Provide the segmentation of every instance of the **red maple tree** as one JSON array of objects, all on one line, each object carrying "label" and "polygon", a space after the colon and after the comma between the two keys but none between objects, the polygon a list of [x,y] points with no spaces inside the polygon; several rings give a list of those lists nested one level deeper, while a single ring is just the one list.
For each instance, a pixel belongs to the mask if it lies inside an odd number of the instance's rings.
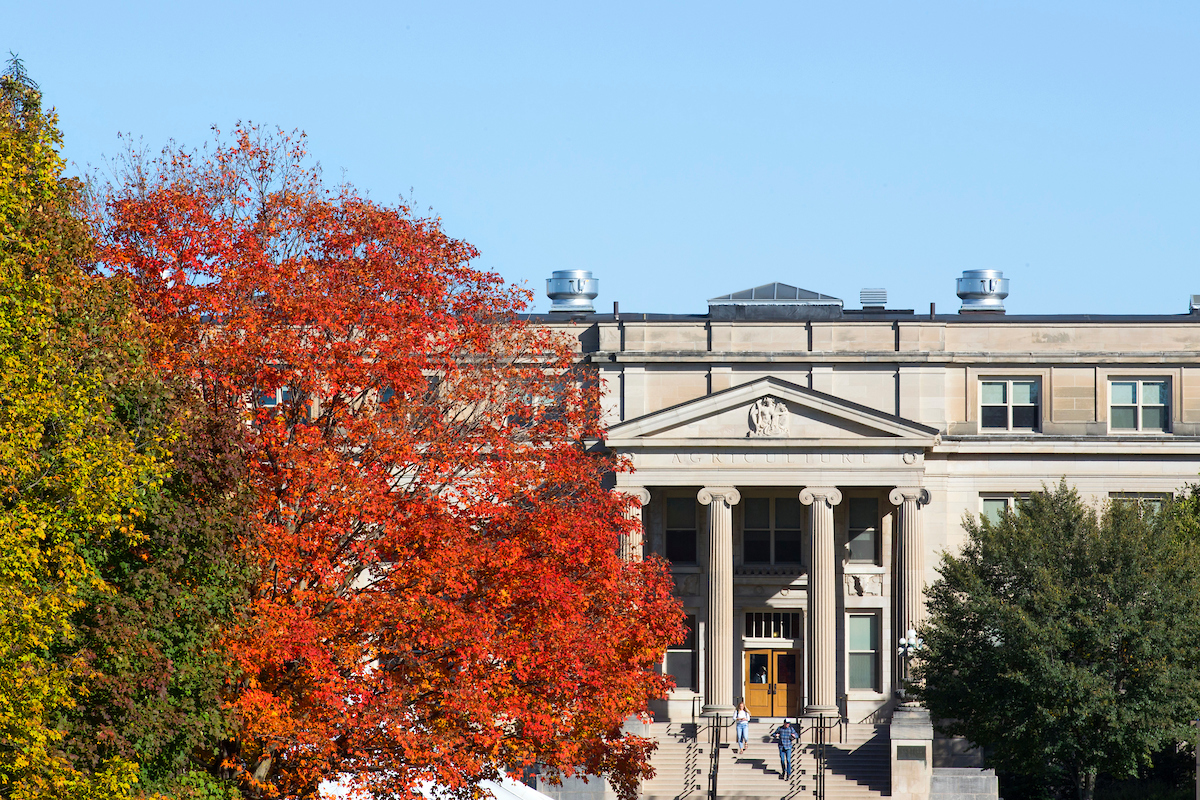
[{"label": "red maple tree", "polygon": [[329,191],[306,161],[303,139],[239,126],[230,137],[199,153],[170,148],[157,157],[131,156],[121,179],[107,189],[100,210],[105,268],[130,280],[143,313],[164,332],[160,369],[187,378],[214,411],[242,418],[256,520],[245,538],[259,572],[245,624],[224,638],[241,680],[228,693],[233,739],[227,761],[252,796],[306,797],[333,778],[381,796],[403,795],[427,780],[464,793],[497,771],[534,763],[604,775],[627,797],[648,769],[649,741],[621,734],[622,722],[668,686],[653,668],[680,629],[681,614],[661,562],[622,563],[616,537],[628,530],[627,501],[605,489],[604,478],[624,465],[597,447],[598,389],[577,367],[571,342],[518,319],[529,294],[469,265],[476,250],[445,235],[437,221],[373,202],[344,185]]}]

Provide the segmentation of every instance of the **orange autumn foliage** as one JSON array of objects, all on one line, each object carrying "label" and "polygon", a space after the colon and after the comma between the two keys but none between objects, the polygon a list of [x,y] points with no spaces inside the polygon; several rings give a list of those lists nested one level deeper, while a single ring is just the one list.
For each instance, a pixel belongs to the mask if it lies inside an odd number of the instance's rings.
[{"label": "orange autumn foliage", "polygon": [[244,626],[227,632],[224,642],[241,678],[226,698],[235,721],[227,760],[248,796],[313,797],[322,781],[340,779],[365,792],[407,794],[426,780],[469,795],[479,779],[532,763],[605,775],[628,798],[648,768],[649,741],[621,734],[621,723],[667,689],[654,667],[669,641],[681,637],[681,614],[661,562],[623,563],[615,555],[628,501],[605,489],[605,478],[624,466],[597,447],[598,387],[577,369],[570,343],[517,318],[529,295],[469,266],[477,251],[401,206],[384,207],[343,186],[328,191],[306,162],[302,139],[240,127],[210,150],[132,157],[100,207],[104,267],[131,280],[141,311],[165,333],[157,363],[169,375],[185,376],[214,411],[242,417],[256,516],[245,540],[260,573]]}]

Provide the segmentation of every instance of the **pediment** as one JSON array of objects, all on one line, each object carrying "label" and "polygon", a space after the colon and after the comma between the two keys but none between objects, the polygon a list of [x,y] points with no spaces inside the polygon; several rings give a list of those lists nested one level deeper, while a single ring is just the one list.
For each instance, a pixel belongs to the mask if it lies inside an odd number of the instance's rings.
[{"label": "pediment", "polygon": [[768,377],[706,396],[613,426],[606,440],[610,446],[646,446],[718,441],[763,446],[786,443],[790,445],[858,442],[861,446],[932,445],[938,437],[937,429],[776,378]]}]

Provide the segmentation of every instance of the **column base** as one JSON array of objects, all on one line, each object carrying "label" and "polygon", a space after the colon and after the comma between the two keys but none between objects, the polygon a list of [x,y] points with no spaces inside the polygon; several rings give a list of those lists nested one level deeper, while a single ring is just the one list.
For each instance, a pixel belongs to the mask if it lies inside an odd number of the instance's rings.
[{"label": "column base", "polygon": [[733,717],[735,713],[735,708],[731,705],[709,705],[707,704],[702,707],[701,716],[706,717]]},{"label": "column base", "polygon": [[841,717],[840,710],[837,706],[819,706],[811,705],[806,707],[804,716],[811,717],[823,716],[828,717]]}]

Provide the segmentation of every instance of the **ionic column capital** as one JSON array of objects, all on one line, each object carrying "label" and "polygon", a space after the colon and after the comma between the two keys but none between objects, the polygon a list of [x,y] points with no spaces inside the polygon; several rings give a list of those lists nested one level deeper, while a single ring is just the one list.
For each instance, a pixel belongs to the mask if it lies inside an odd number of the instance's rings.
[{"label": "ionic column capital", "polygon": [[715,500],[723,502],[729,506],[737,505],[740,501],[741,497],[740,492],[735,487],[705,487],[700,489],[697,495],[698,501],[703,505],[709,505]]},{"label": "ionic column capital", "polygon": [[931,500],[931,496],[928,490],[923,487],[896,487],[889,494],[889,501],[894,505],[902,505],[906,501],[910,501],[915,500],[918,504],[923,505],[929,504]]},{"label": "ionic column capital", "polygon": [[651,498],[649,490],[643,487],[624,486],[615,488],[615,492],[636,498],[639,502],[640,507],[648,504]]},{"label": "ionic column capital", "polygon": [[800,492],[799,497],[800,501],[805,505],[812,505],[818,501],[826,503],[831,507],[835,506],[841,503],[842,499],[842,493],[835,487],[806,487]]}]

